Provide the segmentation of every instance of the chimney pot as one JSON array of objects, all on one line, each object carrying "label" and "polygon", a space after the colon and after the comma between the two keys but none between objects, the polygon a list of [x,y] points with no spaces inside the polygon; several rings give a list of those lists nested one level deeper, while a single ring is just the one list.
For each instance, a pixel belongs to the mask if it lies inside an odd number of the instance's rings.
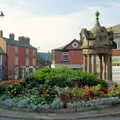
[{"label": "chimney pot", "polygon": [[14,33],[10,33],[9,35],[9,39],[14,40],[15,38]]},{"label": "chimney pot", "polygon": [[0,30],[0,35],[1,39],[3,36],[3,32],[4,31]]},{"label": "chimney pot", "polygon": [[23,42],[24,44],[28,44],[29,46],[30,42],[30,38],[28,37],[21,36],[17,39],[19,39],[19,42]]}]

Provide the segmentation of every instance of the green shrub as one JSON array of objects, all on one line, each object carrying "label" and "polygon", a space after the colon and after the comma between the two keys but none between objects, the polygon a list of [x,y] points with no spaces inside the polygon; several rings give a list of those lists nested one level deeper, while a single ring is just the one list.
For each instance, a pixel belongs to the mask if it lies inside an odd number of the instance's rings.
[{"label": "green shrub", "polygon": [[42,69],[40,69],[32,73],[25,79],[25,83],[23,83],[23,85],[28,87],[31,88],[38,86],[40,85],[38,84],[45,84],[46,80],[46,76],[50,73],[51,69],[47,67],[46,67]]},{"label": "green shrub", "polygon": [[0,95],[4,94],[6,90],[6,86],[4,85],[0,85]]},{"label": "green shrub", "polygon": [[23,88],[20,83],[15,83],[17,84],[11,84],[7,86],[7,91],[8,95],[13,97],[16,96],[20,95],[23,91]]},{"label": "green shrub", "polygon": [[64,67],[60,68],[52,68],[54,69],[46,67],[45,68],[37,70],[37,71],[29,75],[26,79],[24,84],[26,84],[28,88],[30,88],[38,86],[41,84],[44,84],[51,87],[57,86],[60,87],[71,87],[73,82],[77,82],[79,83],[79,87],[86,86],[84,85],[93,86],[100,84],[103,88],[107,88],[107,84],[106,81],[99,78],[95,75],[85,72],[79,71],[80,70],[75,70],[68,68]]}]

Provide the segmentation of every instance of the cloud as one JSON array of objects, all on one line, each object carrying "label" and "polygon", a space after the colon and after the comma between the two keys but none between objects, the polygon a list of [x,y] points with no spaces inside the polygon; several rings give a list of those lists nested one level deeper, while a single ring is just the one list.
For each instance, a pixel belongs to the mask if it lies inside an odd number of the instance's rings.
[{"label": "cloud", "polygon": [[[79,39],[79,34],[81,27],[83,27],[90,26],[93,21],[91,16],[92,14],[92,12],[79,12],[71,14],[66,15],[50,16],[36,16],[32,14],[15,9],[8,5],[3,5],[3,8],[7,8],[5,12],[6,16],[4,18],[0,18],[0,25],[4,32],[4,36],[8,37],[9,33],[13,32],[14,34],[15,32],[16,39],[21,35],[29,36],[31,39],[31,44],[37,47],[40,47],[40,51],[50,51],[50,50],[61,46],[71,41],[72,39],[77,38]],[[84,26],[85,25],[87,26]]]},{"label": "cloud", "polygon": [[[2,28],[4,32],[4,36],[8,37],[9,33],[13,32],[14,34],[15,32],[16,39],[20,36],[22,35],[27,36],[31,38],[31,44],[35,46],[36,47],[40,47],[39,51],[50,51],[50,50],[61,46],[66,44],[72,40],[72,39],[77,38],[79,41],[79,33],[81,28],[86,27],[90,29],[94,26],[95,21],[95,17],[94,12],[97,10],[99,10],[103,12],[103,14],[106,10],[106,9],[104,9],[100,6],[90,6],[88,5],[86,9],[82,11],[69,14],[65,15],[47,16],[43,16],[35,15],[29,12],[26,12],[21,9],[22,10],[13,7],[9,4],[1,4],[1,7],[4,11],[6,15],[4,18],[0,18],[0,24],[1,30]],[[22,0],[21,3],[22,4],[26,4],[25,1],[26,0]],[[110,21],[106,21],[106,25],[108,23],[110,23]],[[106,16],[109,18],[109,15]],[[107,9],[108,11],[109,11],[108,7]],[[8,0],[5,2],[7,3]],[[103,16],[104,18],[104,13]]]}]

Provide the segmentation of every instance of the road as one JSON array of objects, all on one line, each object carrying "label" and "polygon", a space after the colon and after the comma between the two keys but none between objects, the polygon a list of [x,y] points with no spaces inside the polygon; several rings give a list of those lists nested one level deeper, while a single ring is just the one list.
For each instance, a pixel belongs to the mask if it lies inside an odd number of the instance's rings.
[{"label": "road", "polygon": [[[120,117],[100,117],[100,118],[90,118],[90,119],[83,119],[83,120],[120,120]],[[0,120],[25,120],[25,119],[13,119],[13,118],[3,118],[3,117],[0,117]],[[82,120],[82,119],[81,119]]]},{"label": "road", "polygon": [[0,117],[0,120],[19,120],[21,119],[17,119],[7,118]]},{"label": "road", "polygon": [[107,116],[109,117],[102,117],[96,118],[84,119],[85,120],[120,120],[120,117],[115,116],[117,117],[111,117]]}]

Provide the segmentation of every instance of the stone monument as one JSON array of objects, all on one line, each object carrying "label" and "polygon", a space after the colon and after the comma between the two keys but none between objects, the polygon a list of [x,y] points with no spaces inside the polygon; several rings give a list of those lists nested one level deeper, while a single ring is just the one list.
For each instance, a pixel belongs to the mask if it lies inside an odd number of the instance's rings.
[{"label": "stone monument", "polygon": [[107,31],[107,29],[103,26],[100,25],[99,21],[99,17],[100,13],[98,12],[96,12],[96,23],[93,28],[89,31],[89,30],[83,28],[80,33],[81,43],[81,47],[84,57],[83,56],[84,66],[84,71],[96,74],[97,75],[102,79],[104,79],[110,82],[111,80],[112,82],[112,56],[113,38],[113,32],[111,31]]}]

